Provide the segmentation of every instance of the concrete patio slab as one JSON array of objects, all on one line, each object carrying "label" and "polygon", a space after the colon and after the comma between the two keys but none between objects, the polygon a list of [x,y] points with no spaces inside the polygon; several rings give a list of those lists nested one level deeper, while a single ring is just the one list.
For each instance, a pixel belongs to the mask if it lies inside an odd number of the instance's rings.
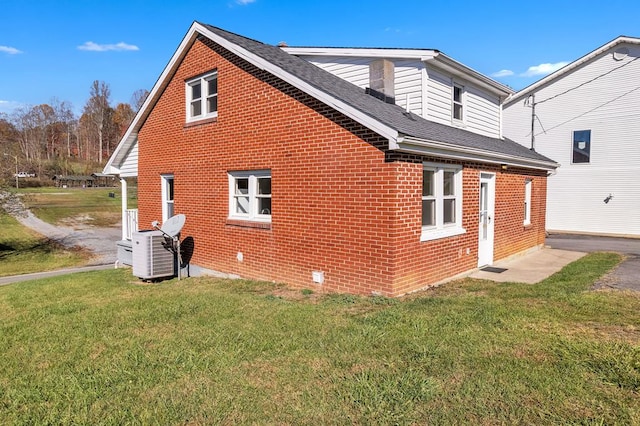
[{"label": "concrete patio slab", "polygon": [[496,262],[491,266],[496,269],[505,269],[504,272],[491,272],[483,270],[479,270],[471,274],[470,277],[474,278],[490,280],[498,282],[516,282],[533,284],[541,281],[559,271],[568,264],[583,257],[586,253],[582,252],[554,249],[545,247],[538,250],[519,256]]}]

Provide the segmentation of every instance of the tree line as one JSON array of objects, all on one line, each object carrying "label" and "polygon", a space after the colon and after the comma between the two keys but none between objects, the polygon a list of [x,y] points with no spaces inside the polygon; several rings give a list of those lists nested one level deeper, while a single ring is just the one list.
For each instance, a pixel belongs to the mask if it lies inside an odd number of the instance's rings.
[{"label": "tree line", "polygon": [[[111,106],[111,90],[107,83],[95,80],[90,87],[90,95],[79,117],[74,114],[72,105],[66,101],[61,101],[55,98],[46,104],[16,108],[11,114],[0,114],[0,147],[5,158],[0,158],[7,164],[7,156],[11,161],[15,158],[21,171],[33,172],[39,175],[65,174],[70,172],[71,164],[82,164],[98,167],[104,165],[148,95],[147,90],[138,90],[132,96],[130,103],[121,103]],[[10,168],[4,167],[6,176]]]}]

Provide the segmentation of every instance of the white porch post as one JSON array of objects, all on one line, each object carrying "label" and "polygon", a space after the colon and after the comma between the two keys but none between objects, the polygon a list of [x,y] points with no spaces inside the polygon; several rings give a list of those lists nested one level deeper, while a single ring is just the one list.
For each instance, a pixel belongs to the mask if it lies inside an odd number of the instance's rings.
[{"label": "white porch post", "polygon": [[128,237],[128,218],[127,213],[128,201],[127,194],[128,196],[127,185],[127,181],[122,177],[120,178],[121,190],[121,194],[122,224],[121,229],[122,227],[122,240],[126,240]]}]

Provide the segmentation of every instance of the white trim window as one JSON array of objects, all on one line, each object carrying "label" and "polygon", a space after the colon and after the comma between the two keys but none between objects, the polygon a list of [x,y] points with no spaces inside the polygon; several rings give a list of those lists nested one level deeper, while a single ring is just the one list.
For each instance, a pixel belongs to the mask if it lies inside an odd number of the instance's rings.
[{"label": "white trim window", "polygon": [[442,165],[431,163],[424,163],[422,179],[422,229],[421,242],[460,234],[467,232],[462,228],[462,167],[453,165]]},{"label": "white trim window", "polygon": [[452,89],[452,116],[453,120],[460,121],[464,121],[464,106],[465,90],[463,86],[454,82]]},{"label": "white trim window", "polygon": [[218,107],[218,87],[217,80],[218,74],[216,70],[199,77],[186,81],[186,100],[187,122],[210,118],[217,117]]},{"label": "white trim window", "polygon": [[532,179],[525,179],[525,190],[524,213],[524,220],[523,225],[531,225],[531,208],[532,186]]},{"label": "white trim window", "polygon": [[271,175],[270,170],[260,170],[256,171],[245,171],[229,172],[228,176],[229,180],[229,219],[243,220],[265,222],[270,222],[272,212]]},{"label": "white trim window", "polygon": [[174,216],[174,175],[170,174],[161,175],[161,185],[162,207],[162,219],[163,223],[167,221],[170,218]]}]

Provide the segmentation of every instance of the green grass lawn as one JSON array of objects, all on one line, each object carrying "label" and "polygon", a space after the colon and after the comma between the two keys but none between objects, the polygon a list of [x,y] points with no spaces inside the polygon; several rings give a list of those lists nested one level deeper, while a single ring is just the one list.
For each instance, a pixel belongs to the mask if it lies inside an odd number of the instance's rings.
[{"label": "green grass lawn", "polygon": [[[18,192],[23,194],[23,200],[26,206],[39,218],[49,223],[59,225],[69,225],[80,222],[99,227],[116,226],[121,219],[121,194],[119,188],[28,188]],[[136,208],[138,202],[133,189],[129,193],[128,208]],[[109,193],[114,193],[115,197],[109,197]]]},{"label": "green grass lawn", "polygon": [[265,283],[197,278],[142,284],[125,269],[80,274],[0,287],[0,354],[0,424],[504,424],[640,424],[640,298],[636,293],[589,291],[591,284],[620,260],[618,254],[589,254],[538,285],[502,284],[466,278],[401,300],[340,295],[319,295]]},{"label": "green grass lawn", "polygon": [[84,251],[67,249],[43,236],[36,233],[23,226],[1,209],[0,210],[0,276],[5,276],[46,271],[85,264],[90,255]]}]

